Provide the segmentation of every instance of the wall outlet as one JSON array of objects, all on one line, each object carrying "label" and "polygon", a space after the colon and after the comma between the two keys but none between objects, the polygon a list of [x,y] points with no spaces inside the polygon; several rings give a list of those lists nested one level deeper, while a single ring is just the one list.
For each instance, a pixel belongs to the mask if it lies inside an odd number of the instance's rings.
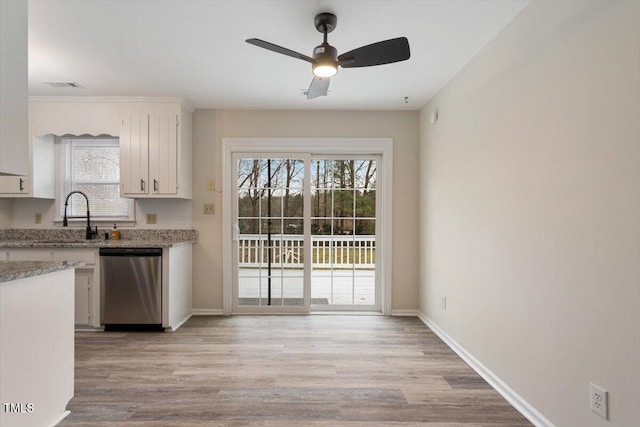
[{"label": "wall outlet", "polygon": [[212,203],[205,203],[204,206],[203,213],[206,215],[210,215],[215,213],[215,205]]},{"label": "wall outlet", "polygon": [[441,306],[443,310],[446,310],[446,306],[447,302],[446,300],[446,296],[443,296],[441,299]]},{"label": "wall outlet", "polygon": [[207,190],[210,191],[215,191],[215,183],[213,179],[208,179],[207,182]]},{"label": "wall outlet", "polygon": [[149,224],[157,224],[157,214],[153,213],[155,214],[147,214],[146,217],[146,223]]},{"label": "wall outlet", "polygon": [[591,410],[606,420],[608,419],[608,392],[600,387],[590,382],[590,402]]},{"label": "wall outlet", "polygon": [[35,224],[41,224],[42,222],[42,214],[40,213],[36,213],[35,216]]}]

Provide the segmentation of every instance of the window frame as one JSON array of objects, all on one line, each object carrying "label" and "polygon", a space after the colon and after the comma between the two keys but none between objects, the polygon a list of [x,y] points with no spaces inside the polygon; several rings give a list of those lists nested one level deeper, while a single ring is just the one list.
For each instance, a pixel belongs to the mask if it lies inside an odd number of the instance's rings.
[{"label": "window frame", "polygon": [[[64,210],[64,201],[67,195],[64,189],[64,185],[66,170],[65,171],[64,140],[94,141],[97,143],[104,141],[116,141],[120,148],[119,138],[107,135],[95,137],[87,135],[85,136],[64,136],[55,138],[55,160],[56,166],[55,189],[55,209],[54,224],[61,226],[63,222]],[[120,197],[128,201],[129,207],[129,214],[126,216],[95,216],[92,212],[91,217],[91,225],[111,225],[115,223],[124,226],[136,224],[135,213],[135,200],[130,198]],[[68,223],[70,227],[80,227],[85,226],[87,221],[86,217],[68,217]],[[120,181],[102,181],[98,182],[91,180],[75,181],[82,184],[116,184],[120,185]],[[91,207],[91,198],[88,199]]]}]

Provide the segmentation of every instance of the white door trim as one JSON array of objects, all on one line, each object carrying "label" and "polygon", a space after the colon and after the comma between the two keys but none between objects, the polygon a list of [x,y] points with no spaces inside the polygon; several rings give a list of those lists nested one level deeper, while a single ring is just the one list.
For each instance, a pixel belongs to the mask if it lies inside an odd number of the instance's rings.
[{"label": "white door trim", "polygon": [[232,166],[232,153],[286,153],[297,152],[313,154],[376,154],[382,156],[377,185],[382,192],[383,198],[382,209],[378,214],[382,224],[382,229],[379,237],[380,245],[376,249],[381,261],[380,267],[382,295],[381,305],[383,314],[391,315],[392,281],[392,235],[393,143],[392,138],[222,138],[223,153],[222,162],[223,230],[222,234],[223,246],[223,314],[227,315],[231,314],[233,305],[232,278],[233,273],[232,258],[232,243],[233,233],[231,176]]}]

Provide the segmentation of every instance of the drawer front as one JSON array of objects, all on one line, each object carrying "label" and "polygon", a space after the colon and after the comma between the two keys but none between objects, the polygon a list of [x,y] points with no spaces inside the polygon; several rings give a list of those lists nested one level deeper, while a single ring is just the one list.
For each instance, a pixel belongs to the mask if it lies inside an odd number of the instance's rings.
[{"label": "drawer front", "polygon": [[49,249],[11,249],[9,252],[9,260],[14,261],[53,261],[52,251]]},{"label": "drawer front", "polygon": [[56,249],[53,253],[53,261],[78,261],[83,262],[87,265],[95,265],[97,260],[98,250],[96,249]]}]

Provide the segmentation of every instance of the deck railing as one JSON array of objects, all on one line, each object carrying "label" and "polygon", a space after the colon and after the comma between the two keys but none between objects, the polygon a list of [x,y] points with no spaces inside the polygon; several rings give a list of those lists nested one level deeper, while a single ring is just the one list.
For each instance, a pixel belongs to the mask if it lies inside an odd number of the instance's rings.
[{"label": "deck railing", "polygon": [[[350,235],[348,236],[311,236],[312,268],[351,269],[375,269],[375,236],[367,235]],[[273,267],[294,268],[302,268],[304,260],[304,235],[276,235],[271,237],[271,261]],[[266,235],[240,234],[238,238],[238,255],[239,267],[266,267],[268,260],[268,239]]]}]

